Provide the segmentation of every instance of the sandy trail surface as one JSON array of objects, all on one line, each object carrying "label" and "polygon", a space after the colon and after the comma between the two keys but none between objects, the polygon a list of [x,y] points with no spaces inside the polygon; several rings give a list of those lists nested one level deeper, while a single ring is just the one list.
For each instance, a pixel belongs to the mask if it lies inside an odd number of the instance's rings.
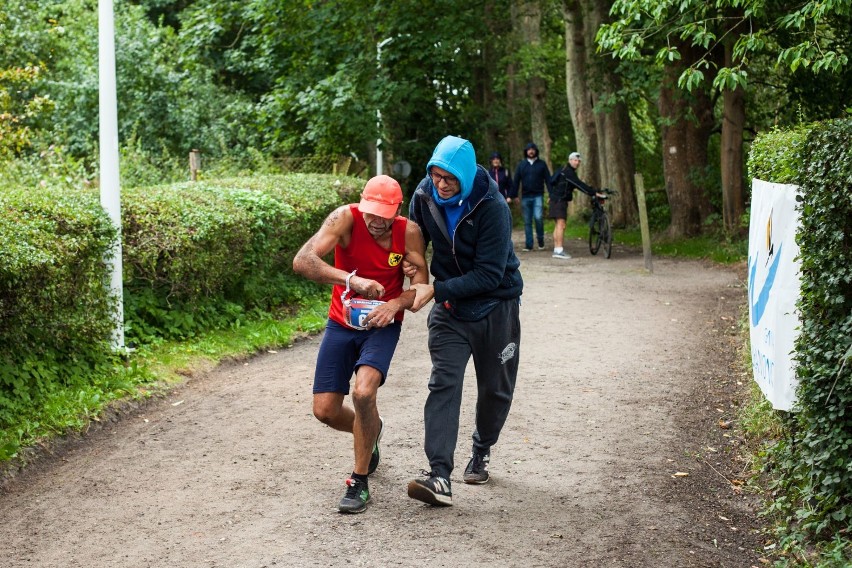
[{"label": "sandy trail surface", "polygon": [[655,259],[653,275],[644,272],[641,252],[616,246],[610,260],[591,255],[582,241],[569,242],[570,261],[552,259],[549,250],[520,253],[525,286],[522,307],[521,364],[513,407],[491,461],[491,482],[481,486],[464,485],[460,478],[470,450],[475,394],[472,362],[467,373],[451,508],[433,508],[407,498],[405,485],[427,465],[423,451],[423,408],[430,365],[426,344],[426,313],[408,314],[387,383],[379,392],[379,409],[386,422],[382,462],[370,482],[373,499],[366,514],[341,515],[336,508],[352,465],[352,438],[323,426],[311,414],[312,373],[320,338],[312,337],[244,361],[228,363],[193,378],[163,397],[105,422],[6,479],[0,499],[0,563],[4,568],[361,566],[642,567],[758,566],[762,541],[755,497],[738,489],[745,469],[737,453],[737,429],[721,429],[718,424],[733,419],[747,380],[736,367],[735,328],[745,293],[742,270],[692,261]]}]

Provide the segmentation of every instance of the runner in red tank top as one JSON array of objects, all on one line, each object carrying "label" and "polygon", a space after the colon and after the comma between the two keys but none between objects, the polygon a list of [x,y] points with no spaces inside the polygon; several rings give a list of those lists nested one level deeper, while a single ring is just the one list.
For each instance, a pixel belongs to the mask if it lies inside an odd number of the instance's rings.
[{"label": "runner in red tank top", "polygon": [[[351,475],[346,481],[347,489],[338,509],[344,513],[359,513],[365,510],[369,500],[368,475],[374,471],[379,462],[379,444],[384,424],[378,413],[376,402],[378,388],[384,383],[399,336],[404,309],[413,310],[415,295],[414,290],[404,290],[403,259],[419,266],[409,284],[429,283],[424,241],[418,225],[399,216],[403,194],[398,183],[388,176],[377,176],[367,181],[359,203],[341,206],[331,213],[317,232],[303,246],[294,259],[294,271],[311,280],[333,285],[328,321],[318,355],[313,390],[313,413],[319,420],[335,429],[354,434],[355,464]],[[355,380],[352,390],[352,407],[343,404],[354,372]],[[322,259],[333,250],[335,254],[334,267]]]}]

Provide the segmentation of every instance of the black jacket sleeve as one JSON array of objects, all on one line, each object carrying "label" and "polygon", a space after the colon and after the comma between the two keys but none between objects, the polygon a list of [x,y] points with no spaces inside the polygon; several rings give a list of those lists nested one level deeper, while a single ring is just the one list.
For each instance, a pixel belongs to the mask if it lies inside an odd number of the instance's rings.
[{"label": "black jacket sleeve", "polygon": [[577,175],[576,170],[569,165],[566,165],[562,170],[559,175],[563,175],[568,182],[570,186],[578,189],[584,193],[591,196],[595,195],[595,189],[581,181]]}]

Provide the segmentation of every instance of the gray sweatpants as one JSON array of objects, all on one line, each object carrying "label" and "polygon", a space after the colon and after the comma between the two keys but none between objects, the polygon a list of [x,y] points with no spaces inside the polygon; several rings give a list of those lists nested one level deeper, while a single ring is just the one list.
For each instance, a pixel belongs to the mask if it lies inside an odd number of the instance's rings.
[{"label": "gray sweatpants", "polygon": [[432,369],[428,387],[430,391],[425,404],[425,450],[432,472],[448,479],[454,467],[453,456],[457,443],[464,374],[469,360],[473,356],[477,380],[476,429],[473,435],[473,448],[479,452],[488,452],[497,441],[510,409],[518,370],[520,336],[519,299],[502,301],[483,319],[470,322],[456,320],[443,305],[436,303],[431,310],[428,320],[429,337],[428,342],[432,363]]}]

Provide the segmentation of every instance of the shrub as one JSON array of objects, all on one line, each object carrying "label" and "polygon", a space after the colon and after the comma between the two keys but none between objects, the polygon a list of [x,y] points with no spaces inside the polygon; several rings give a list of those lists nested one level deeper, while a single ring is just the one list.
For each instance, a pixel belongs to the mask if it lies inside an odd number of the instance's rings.
[{"label": "shrub", "polygon": [[317,174],[294,174],[282,176],[260,176],[134,189],[126,192],[124,218],[126,309],[129,339],[145,342],[156,337],[177,338],[189,336],[202,329],[220,327],[236,320],[247,310],[269,311],[287,305],[299,304],[307,294],[315,293],[318,288],[292,276],[291,262],[297,250],[319,226],[330,211],[350,198],[361,186],[361,180]]},{"label": "shrub", "polygon": [[801,188],[801,225],[797,233],[801,264],[801,291],[798,303],[801,319],[800,333],[796,341],[794,355],[797,365],[797,412],[787,417],[785,437],[775,448],[774,456],[780,467],[779,491],[769,510],[780,514],[782,541],[792,548],[797,541],[828,542],[837,534],[849,535],[852,522],[852,412],[852,293],[852,120],[838,120],[782,133],[774,132],[755,141],[749,161],[752,175],[774,182],[797,183]]},{"label": "shrub", "polygon": [[113,304],[106,286],[103,259],[115,237],[115,232],[109,220],[96,201],[83,192],[48,190],[37,192],[7,190],[0,198],[0,240],[3,244],[3,253],[0,257],[0,346],[0,426],[25,404],[35,403],[49,394],[56,386],[85,382],[95,367],[110,363],[108,342],[113,325]]}]

